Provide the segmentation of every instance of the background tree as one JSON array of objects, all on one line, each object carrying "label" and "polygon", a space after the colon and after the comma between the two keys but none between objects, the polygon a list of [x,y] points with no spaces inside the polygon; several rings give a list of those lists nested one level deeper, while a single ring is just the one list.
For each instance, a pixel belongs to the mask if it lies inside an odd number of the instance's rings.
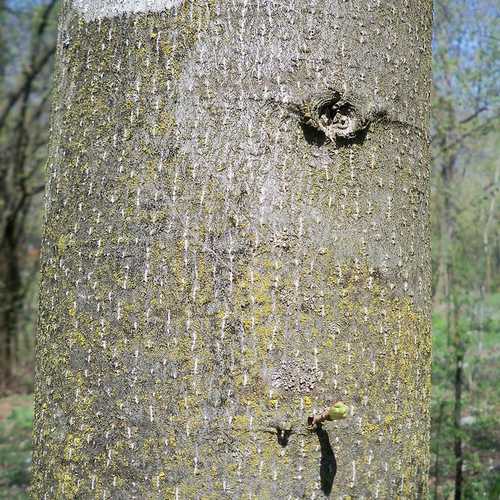
[{"label": "background tree", "polygon": [[43,177],[42,166],[46,158],[46,150],[48,123],[47,116],[52,56],[55,51],[54,28],[54,13],[55,1],[23,5],[2,1],[0,5],[0,224],[0,394],[15,385],[14,375],[19,368],[18,358],[20,354],[25,362],[31,360],[32,340],[31,331],[32,315],[31,310],[33,289],[32,285],[38,264],[40,204],[36,199],[43,190]]},{"label": "background tree", "polygon": [[[455,498],[469,498],[479,495],[489,496],[500,484],[493,480],[494,472],[483,464],[479,478],[477,466],[472,465],[482,455],[483,462],[489,454],[476,445],[489,440],[475,439],[480,434],[490,435],[492,439],[485,449],[490,450],[496,438],[490,434],[494,425],[491,416],[498,412],[498,393],[491,393],[491,386],[477,386],[479,379],[488,380],[499,356],[484,347],[491,346],[491,336],[498,331],[498,319],[494,312],[498,294],[498,257],[499,253],[497,204],[498,198],[499,153],[497,137],[500,112],[498,105],[499,84],[494,67],[498,68],[498,10],[492,1],[439,1],[435,2],[434,31],[433,178],[433,209],[435,337],[434,385],[436,389],[434,437],[434,493],[436,497],[447,496],[448,476],[453,473]],[[447,451],[453,447],[453,460],[449,459]],[[466,461],[469,479],[464,481]],[[468,433],[463,429],[464,424],[469,426]]]},{"label": "background tree", "polygon": [[[427,487],[430,327],[430,268],[428,218],[428,136],[431,8],[429,1],[396,1],[249,3],[167,0],[147,3],[152,12],[144,13],[138,3],[73,0],[62,5],[52,138],[49,156],[36,379],[36,410],[33,496],[38,497],[91,497],[256,498],[330,496],[425,497]],[[348,403],[348,421],[307,429],[308,417],[325,410],[338,398]]]}]

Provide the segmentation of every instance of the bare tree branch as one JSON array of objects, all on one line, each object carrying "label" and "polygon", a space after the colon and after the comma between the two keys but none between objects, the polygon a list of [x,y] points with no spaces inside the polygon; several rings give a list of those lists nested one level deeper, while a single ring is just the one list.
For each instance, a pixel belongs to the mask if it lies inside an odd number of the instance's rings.
[{"label": "bare tree branch", "polygon": [[24,73],[24,77],[18,88],[9,95],[6,99],[6,104],[0,114],[0,129],[4,126],[9,113],[28,88],[30,88],[34,80],[43,69],[55,52],[55,44],[47,50],[39,60]]}]

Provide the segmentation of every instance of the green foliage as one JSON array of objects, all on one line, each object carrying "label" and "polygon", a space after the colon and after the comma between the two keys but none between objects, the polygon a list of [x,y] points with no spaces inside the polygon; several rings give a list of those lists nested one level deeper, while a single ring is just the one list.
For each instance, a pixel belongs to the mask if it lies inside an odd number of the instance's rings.
[{"label": "green foliage", "polygon": [[33,411],[31,399],[26,397],[22,398],[17,397],[14,401],[0,400],[0,404],[18,405],[13,407],[9,416],[0,423],[0,499],[28,499],[26,491],[29,484],[31,473],[31,437],[33,417]]},{"label": "green foliage", "polygon": [[[433,498],[444,499],[453,494],[454,488],[455,460],[453,447],[455,436],[460,435],[463,441],[464,457],[464,474],[463,499],[490,499],[499,498],[500,476],[498,468],[500,455],[500,387],[498,383],[498,359],[500,352],[498,341],[499,326],[498,324],[500,292],[476,303],[482,316],[482,320],[478,326],[473,307],[466,310],[468,314],[464,313],[460,323],[461,335],[465,342],[466,352],[464,367],[464,393],[462,399],[461,428],[457,430],[454,425],[454,350],[448,334],[448,323],[445,314],[435,312],[433,316],[433,379],[431,459],[431,490]],[[439,486],[436,491],[436,478]]]},{"label": "green foliage", "polygon": [[432,147],[433,159],[432,226],[433,302],[433,377],[431,490],[434,498],[444,499],[455,496],[456,463],[455,449],[460,450],[463,459],[461,499],[499,498],[500,442],[500,389],[498,385],[500,314],[499,278],[500,274],[500,251],[498,201],[500,173],[498,133],[500,122],[500,82],[494,70],[498,60],[498,5],[492,0],[434,0]]}]

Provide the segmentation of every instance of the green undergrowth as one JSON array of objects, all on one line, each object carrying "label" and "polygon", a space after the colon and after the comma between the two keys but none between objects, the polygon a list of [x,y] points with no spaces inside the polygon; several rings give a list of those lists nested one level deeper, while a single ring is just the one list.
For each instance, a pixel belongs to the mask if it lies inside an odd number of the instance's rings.
[{"label": "green undergrowth", "polygon": [[447,316],[444,308],[433,313],[433,374],[432,421],[430,486],[431,498],[437,500],[453,498],[455,469],[454,444],[455,436],[459,433],[462,439],[464,459],[463,474],[463,499],[472,500],[500,498],[500,385],[497,380],[500,363],[500,294],[492,294],[478,301],[473,316],[464,308],[460,317],[459,330],[465,348],[464,361],[464,378],[462,392],[461,429],[456,429],[454,425],[454,401],[455,353],[447,324]]},{"label": "green undergrowth", "polygon": [[32,445],[31,438],[33,418],[33,402],[31,396],[13,396],[6,398],[0,399],[0,499],[16,500],[29,498],[27,491],[29,485],[31,473],[31,455]]}]

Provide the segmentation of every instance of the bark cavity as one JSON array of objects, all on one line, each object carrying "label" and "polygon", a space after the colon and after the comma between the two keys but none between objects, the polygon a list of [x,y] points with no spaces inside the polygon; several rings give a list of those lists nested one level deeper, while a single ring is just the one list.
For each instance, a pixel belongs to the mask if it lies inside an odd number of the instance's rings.
[{"label": "bark cavity", "polygon": [[382,110],[374,111],[359,96],[351,95],[344,95],[336,90],[329,90],[323,93],[314,95],[299,104],[292,104],[288,106],[289,112],[298,119],[304,133],[304,137],[308,143],[321,146],[327,143],[332,143],[338,147],[354,142],[363,142],[370,123],[386,115]]}]

